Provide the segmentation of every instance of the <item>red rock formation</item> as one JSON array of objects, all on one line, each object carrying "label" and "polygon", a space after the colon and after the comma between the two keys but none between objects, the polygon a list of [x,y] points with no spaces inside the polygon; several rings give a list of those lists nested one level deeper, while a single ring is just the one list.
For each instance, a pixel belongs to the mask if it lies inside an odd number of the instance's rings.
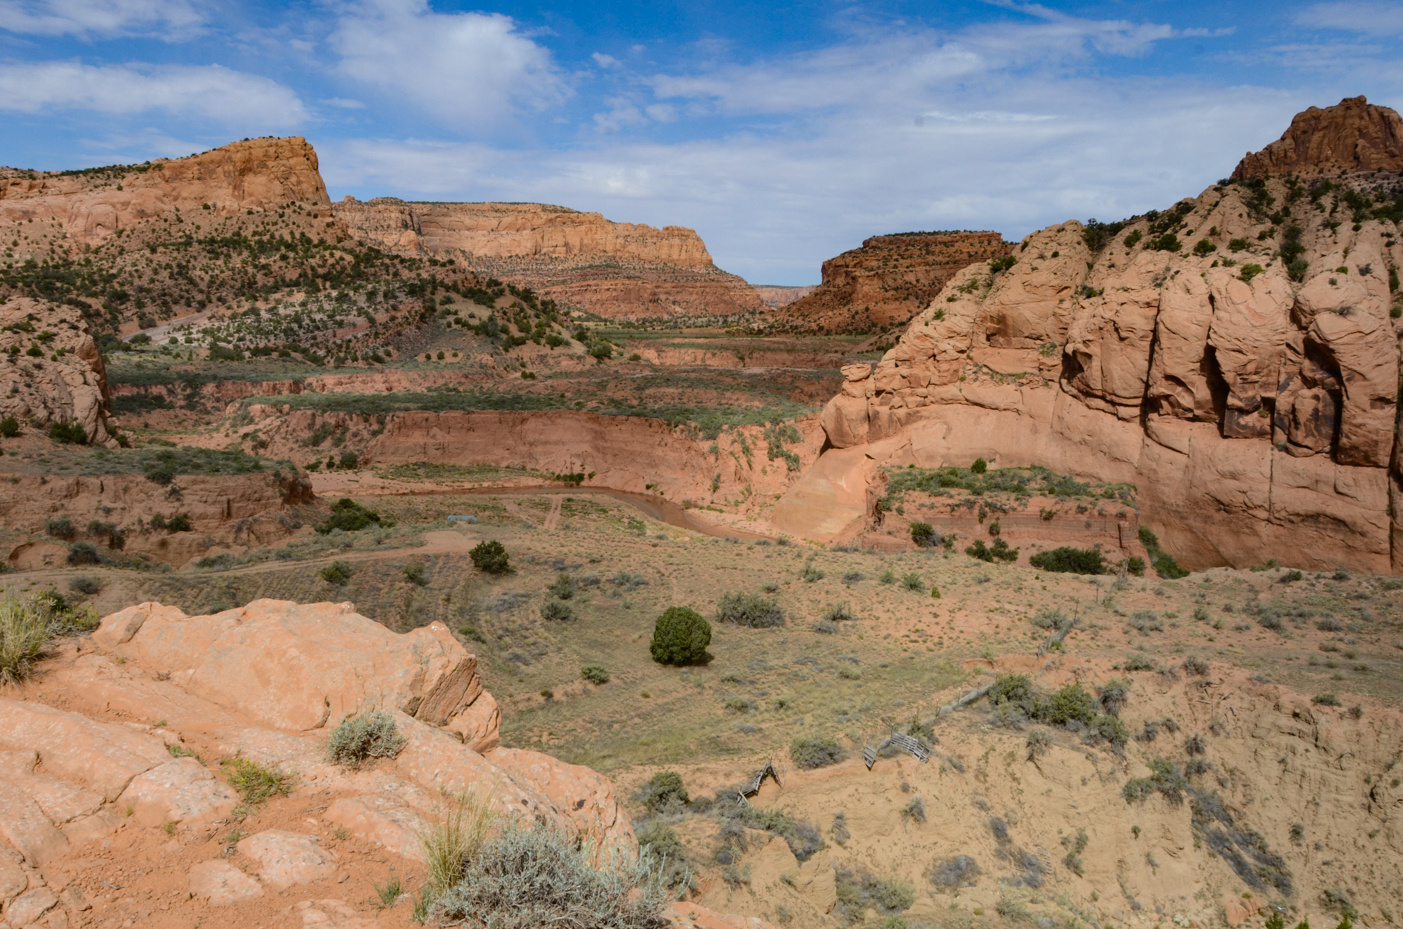
[{"label": "red rock formation", "polygon": [[822,284],[810,294],[783,307],[778,318],[802,330],[857,331],[884,329],[905,323],[928,304],[954,274],[972,262],[996,258],[1007,254],[1011,246],[996,232],[914,233],[878,236],[866,239],[861,246],[822,263]]},{"label": "red rock formation", "polygon": [[225,216],[251,209],[265,210],[296,202],[326,207],[329,201],[313,147],[300,137],[258,139],[239,142],[183,159],[156,161],[119,170],[66,173],[9,170],[0,171],[0,226],[30,220],[53,222],[74,244],[91,244],[140,223],[169,218],[178,210],[192,218],[206,206]]},{"label": "red rock formation", "polygon": [[1259,152],[1246,154],[1233,173],[1233,179],[1241,180],[1272,175],[1329,173],[1403,170],[1403,120],[1393,109],[1368,104],[1364,96],[1344,99],[1337,105],[1323,109],[1312,107],[1296,115],[1282,137]]},{"label": "red rock formation", "polygon": [[[849,366],[842,394],[832,399],[820,418],[833,447],[775,510],[779,528],[816,538],[836,538],[835,517],[812,512],[825,501],[855,524],[857,493],[882,465],[967,465],[978,456],[1002,466],[1041,465],[1089,479],[1137,484],[1143,521],[1156,529],[1167,549],[1192,566],[1246,565],[1272,558],[1307,569],[1346,565],[1372,571],[1403,571],[1402,508],[1395,420],[1399,368],[1396,277],[1403,255],[1397,224],[1366,203],[1335,217],[1275,176],[1260,189],[1225,183],[1167,211],[1134,219],[1096,254],[1089,249],[1081,223],[1070,222],[1031,234],[1016,250],[1013,268],[996,273],[984,262],[960,271],[876,366]],[[1299,116],[1288,135],[1317,161],[1274,161],[1301,170],[1335,159],[1331,142],[1302,135],[1304,125],[1330,133],[1339,120],[1316,111]],[[1345,177],[1334,183],[1367,191],[1378,179]],[[1300,247],[1287,268],[1277,245],[1289,241]],[[1273,223],[1266,200],[1290,216]],[[1383,110],[1379,120],[1396,125],[1397,114]],[[1347,113],[1363,107],[1362,99],[1341,105]]]},{"label": "red rock formation", "polygon": [[72,308],[26,298],[13,298],[0,304],[0,418],[13,417],[22,424],[46,427],[54,423],[77,423],[83,430],[89,443],[116,446],[108,429],[109,401],[104,363],[82,315]]},{"label": "red rock formation", "polygon": [[690,317],[728,317],[753,313],[764,309],[759,296],[741,279],[717,269],[699,236],[692,230],[672,225],[658,229],[647,225],[611,222],[600,215],[544,204],[496,203],[412,203],[392,198],[380,198],[363,203],[349,197],[333,206],[334,213],[359,239],[394,253],[456,259],[484,274],[532,287],[561,303],[611,318]]}]

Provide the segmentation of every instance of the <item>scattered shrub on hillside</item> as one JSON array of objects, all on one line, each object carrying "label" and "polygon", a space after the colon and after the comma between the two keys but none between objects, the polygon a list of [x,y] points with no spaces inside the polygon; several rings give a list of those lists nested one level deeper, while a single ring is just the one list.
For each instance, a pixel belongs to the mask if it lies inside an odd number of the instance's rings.
[{"label": "scattered shrub on hillside", "polygon": [[1120,712],[1128,702],[1131,685],[1129,681],[1113,677],[1105,686],[1098,689],[1098,700],[1103,712],[1112,716],[1119,716]]},{"label": "scattered shrub on hillside", "polygon": [[1163,631],[1163,624],[1158,615],[1154,611],[1144,610],[1139,610],[1132,613],[1126,624],[1140,633],[1145,634],[1151,632]]},{"label": "scattered shrub on hillside", "polygon": [[549,593],[562,600],[567,600],[572,599],[576,591],[576,586],[574,581],[567,573],[559,573],[555,581],[547,588]]},{"label": "scattered shrub on hillside", "polygon": [[859,583],[866,580],[866,576],[858,571],[847,571],[842,577],[842,582],[847,585]]},{"label": "scattered shrub on hillside", "polygon": [[611,677],[608,671],[604,666],[597,664],[588,664],[581,667],[581,675],[584,680],[597,685],[602,685],[608,683]]},{"label": "scattered shrub on hillside", "polygon": [[845,812],[840,812],[835,814],[831,830],[831,834],[835,843],[840,846],[844,845],[850,840],[851,836],[846,819]]},{"label": "scattered shrub on hillside", "polygon": [[910,533],[913,543],[917,546],[923,548],[938,547],[941,543],[941,538],[932,525],[925,522],[913,522],[910,527]]},{"label": "scattered shrub on hillside", "polygon": [[734,624],[754,628],[768,628],[784,625],[785,620],[784,612],[776,601],[749,592],[731,592],[722,595],[717,605],[717,622]]},{"label": "scattered shrub on hillside", "polygon": [[997,561],[1008,562],[1015,562],[1018,556],[1019,549],[1010,547],[1003,538],[996,538],[992,546],[988,546],[981,540],[977,540],[965,549],[965,553],[969,556],[990,563]]},{"label": "scattered shrub on hillside", "polygon": [[328,520],[316,527],[316,531],[321,534],[327,534],[334,530],[340,530],[346,532],[354,532],[362,530],[372,525],[382,525],[382,519],[378,512],[368,509],[348,498],[342,498],[331,506],[331,513]]},{"label": "scattered shrub on hillside", "polygon": [[662,883],[674,893],[679,895],[696,889],[696,884],[685,848],[673,829],[660,820],[652,820],[637,831],[637,839],[641,850],[653,859]]},{"label": "scattered shrub on hillside", "polygon": [[1131,778],[1124,785],[1122,793],[1127,803],[1142,801],[1154,792],[1160,792],[1173,806],[1182,803],[1183,793],[1188,786],[1182,769],[1163,758],[1155,758],[1150,763],[1151,774],[1147,777]]},{"label": "scattered shrub on hillside", "polygon": [[101,563],[101,557],[96,546],[89,542],[83,541],[78,541],[71,544],[67,557],[68,565],[93,565]]},{"label": "scattered shrub on hillside", "polygon": [[1048,608],[1040,611],[1031,618],[1030,622],[1037,628],[1057,632],[1071,628],[1073,621],[1071,617],[1067,617],[1060,608]]},{"label": "scattered shrub on hillside", "polygon": [[835,764],[843,760],[845,754],[835,739],[827,737],[802,737],[794,739],[790,747],[791,760],[801,769],[817,769]]},{"label": "scattered shrub on hillside", "polygon": [[98,579],[85,575],[77,575],[70,579],[69,584],[70,590],[77,594],[90,596],[99,593],[102,588],[102,584]]},{"label": "scattered shrub on hillside", "polygon": [[81,425],[76,422],[54,422],[48,432],[49,438],[56,443],[85,445],[88,441],[88,435]]},{"label": "scattered shrub on hillside", "polygon": [[943,890],[949,890],[961,887],[971,887],[976,886],[981,870],[973,857],[965,855],[960,855],[949,858],[935,860],[929,874],[930,883]]},{"label": "scattered shrub on hillside", "polygon": [[836,623],[842,621],[854,621],[858,618],[851,610],[846,602],[841,602],[827,608],[822,615],[820,622],[827,623]]},{"label": "scattered shrub on hillside", "polygon": [[1179,566],[1173,556],[1161,551],[1156,534],[1147,526],[1141,525],[1138,530],[1138,538],[1150,556],[1151,564],[1162,579],[1176,579],[1188,576],[1190,572]]},{"label": "scattered shrub on hillside", "polygon": [[340,560],[336,560],[331,564],[321,569],[319,575],[323,581],[334,586],[344,586],[349,580],[354,572],[349,564]]},{"label": "scattered shrub on hillside", "polygon": [[424,572],[424,567],[422,563],[415,562],[411,562],[403,566],[402,570],[402,574],[408,582],[417,586],[424,586],[427,582]]},{"label": "scattered shrub on hillside", "polygon": [[800,575],[801,579],[810,583],[822,580],[825,576],[825,572],[815,567],[812,561],[806,563]]},{"label": "scattered shrub on hillside", "polygon": [[673,771],[661,771],[654,774],[641,788],[637,798],[647,809],[656,814],[679,814],[685,811],[691,799],[681,776]]},{"label": "scattered shrub on hillside", "polygon": [[501,542],[494,540],[481,542],[470,551],[470,558],[477,569],[489,574],[496,575],[504,574],[510,571],[509,556]]},{"label": "scattered shrub on hillside", "polygon": [[[1103,741],[1117,746],[1125,744],[1129,738],[1128,730],[1105,705],[1077,683],[1068,684],[1050,695],[1040,695],[1026,675],[1010,674],[998,677],[987,694],[990,704],[995,708],[995,722],[1007,728],[1020,729],[1029,722],[1037,722],[1085,732],[1089,741]],[[1123,696],[1114,680],[1103,693],[1111,693],[1110,702],[1118,713],[1123,703]]]},{"label": "scattered shrub on hillside", "polygon": [[834,910],[848,923],[859,921],[867,908],[875,909],[882,915],[893,916],[911,907],[915,901],[915,891],[909,883],[898,879],[882,879],[865,872],[858,876],[848,869],[838,868],[835,875],[835,887],[837,902]]},{"label": "scattered shrub on hillside", "polygon": [[166,520],[164,527],[168,534],[192,531],[192,524],[188,514],[178,513]]},{"label": "scattered shrub on hillside", "polygon": [[1137,556],[1129,556],[1126,561],[1126,571],[1131,575],[1138,577],[1143,577],[1146,567],[1145,560]]},{"label": "scattered shrub on hillside", "polygon": [[596,926],[611,929],[652,929],[661,923],[659,912],[670,894],[651,854],[645,853],[634,859],[624,855],[604,859],[598,868],[591,864],[590,850],[537,821],[528,831],[511,824],[499,835],[482,843],[459,878],[435,900],[428,915],[441,923],[460,924],[470,920],[482,926]]},{"label": "scattered shrub on hillside", "polygon": [[1312,703],[1323,706],[1336,707],[1342,705],[1334,692],[1325,692],[1315,695],[1312,699]]},{"label": "scattered shrub on hillside", "polygon": [[1189,656],[1184,660],[1183,665],[1184,670],[1189,674],[1193,676],[1206,676],[1210,670],[1210,664],[1205,660],[1196,656]]},{"label": "scattered shrub on hillside", "polygon": [[909,572],[901,576],[902,586],[909,591],[918,592],[924,591],[925,587],[924,581],[920,574],[913,572]]},{"label": "scattered shrub on hillside", "polygon": [[711,638],[711,625],[701,616],[690,608],[673,606],[667,609],[656,620],[650,651],[654,661],[665,664],[684,665],[705,662]]},{"label": "scattered shrub on hillside", "polygon": [[895,584],[898,580],[897,576],[893,570],[888,567],[879,577],[879,583],[887,585]]},{"label": "scattered shrub on hillside", "polygon": [[398,754],[407,742],[406,738],[400,734],[394,720],[388,713],[377,711],[348,716],[330,733],[327,750],[330,762],[357,769],[373,758],[391,758]]},{"label": "scattered shrub on hillside", "polygon": [[13,438],[18,436],[20,431],[20,425],[16,417],[11,415],[0,419],[0,437],[9,438]]},{"label": "scattered shrub on hillside", "polygon": [[1069,546],[1064,546],[1032,555],[1029,562],[1033,567],[1050,572],[1099,575],[1107,572],[1106,560],[1100,551],[1093,549],[1081,549]]},{"label": "scattered shrub on hillside", "polygon": [[970,471],[977,475],[984,474],[987,470],[987,461],[981,457],[980,458],[976,458],[970,467]]},{"label": "scattered shrub on hillside", "polygon": [[76,529],[68,518],[51,518],[45,522],[45,532],[52,537],[67,541],[71,541],[76,535]]},{"label": "scattered shrub on hillside", "polygon": [[927,816],[923,800],[919,797],[914,797],[901,812],[902,819],[910,819],[915,822],[919,823],[923,823],[927,821]]},{"label": "scattered shrub on hillside", "polygon": [[1053,736],[1044,729],[1031,729],[1028,734],[1026,741],[1027,753],[1028,760],[1032,760],[1046,753],[1053,743]]},{"label": "scattered shrub on hillside", "polygon": [[1123,670],[1130,672],[1155,670],[1155,663],[1149,657],[1141,654],[1137,654],[1126,660],[1122,666]]},{"label": "scattered shrub on hillside", "polygon": [[547,621],[566,622],[572,621],[575,617],[573,610],[569,604],[559,600],[552,599],[546,601],[541,608],[541,617]]}]

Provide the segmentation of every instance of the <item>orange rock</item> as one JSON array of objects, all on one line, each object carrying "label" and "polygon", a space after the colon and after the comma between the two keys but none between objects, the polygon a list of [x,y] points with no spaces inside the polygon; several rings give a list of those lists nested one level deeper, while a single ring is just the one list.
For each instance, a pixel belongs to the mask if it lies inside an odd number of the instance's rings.
[{"label": "orange rock", "polygon": [[1369,105],[1365,96],[1344,99],[1337,105],[1325,108],[1311,107],[1295,116],[1283,136],[1259,152],[1247,154],[1233,172],[1232,179],[1239,180],[1273,175],[1355,171],[1403,170],[1403,120],[1391,108]]},{"label": "orange rock", "polygon": [[[75,423],[83,429],[88,443],[117,446],[107,427],[109,408],[105,367],[85,320],[74,308],[16,296],[0,303],[0,418],[12,416],[22,424],[34,423],[44,428],[53,423]],[[38,358],[28,354],[35,347],[42,351]]]}]

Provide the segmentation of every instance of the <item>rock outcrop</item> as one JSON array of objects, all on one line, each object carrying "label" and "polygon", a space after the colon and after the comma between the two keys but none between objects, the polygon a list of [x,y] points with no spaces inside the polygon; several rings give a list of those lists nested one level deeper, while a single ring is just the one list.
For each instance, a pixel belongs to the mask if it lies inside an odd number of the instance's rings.
[{"label": "rock outcrop", "polygon": [[202,214],[233,215],[249,209],[264,210],[281,208],[293,202],[326,208],[329,200],[312,146],[300,137],[254,139],[231,144],[182,159],[160,159],[140,165],[69,172],[46,172],[5,169],[0,172],[0,232],[13,223],[36,221],[62,234],[74,245],[95,244],[118,232],[142,223],[169,220],[182,211],[193,222]]},{"label": "rock outcrop", "polygon": [[21,423],[43,429],[55,423],[79,425],[88,444],[117,445],[108,428],[109,400],[104,363],[83,316],[74,309],[28,298],[17,297],[0,302],[0,418],[13,417]]},{"label": "rock outcrop", "polygon": [[475,271],[532,288],[566,305],[613,318],[696,317],[732,317],[759,312],[765,307],[757,293],[740,278],[717,269],[700,237],[690,228],[610,222],[601,215],[545,204],[499,203],[420,203],[382,197],[363,203],[349,197],[333,206],[334,215],[359,239],[391,253],[458,260]]},{"label": "rock outcrop", "polygon": [[865,240],[861,246],[822,263],[822,284],[811,293],[784,306],[778,318],[800,330],[853,331],[881,330],[904,324],[927,305],[953,275],[971,263],[1003,257],[1013,248],[996,232],[938,232],[874,236]]},{"label": "rock outcrop", "polygon": [[[637,850],[632,831],[606,778],[535,752],[494,749],[496,736],[464,743],[455,732],[454,721],[491,699],[477,674],[477,661],[441,623],[398,635],[342,604],[261,600],[212,616],[191,616],[156,603],[143,603],[104,618],[91,640],[69,640],[45,664],[39,680],[0,699],[0,924],[26,927],[52,909],[71,923],[85,923],[91,915],[74,878],[101,891],[105,916],[125,900],[139,907],[149,890],[123,895],[121,884],[86,878],[92,867],[111,867],[103,850],[115,843],[131,857],[147,833],[162,862],[184,861],[171,906],[237,908],[278,902],[278,911],[258,911],[265,924],[290,925],[267,913],[347,907],[344,901],[300,898],[310,891],[323,897],[365,862],[350,860],[353,853],[384,862],[386,852],[406,859],[399,869],[423,867],[419,834],[462,797],[474,796],[500,818],[547,823],[607,854]],[[236,757],[280,771],[291,780],[290,816],[244,808],[245,828],[234,832],[220,854],[198,852],[229,819],[239,798],[214,761]],[[327,761],[327,735],[346,715],[375,710],[390,713],[406,742],[398,754],[357,771]]]},{"label": "rock outcrop", "polygon": [[1234,181],[1271,175],[1387,171],[1403,171],[1403,119],[1393,109],[1368,104],[1364,96],[1343,99],[1338,105],[1326,108],[1311,107],[1295,116],[1283,136],[1259,152],[1246,154],[1232,175]]},{"label": "rock outcrop", "polygon": [[[1337,176],[1327,185],[1275,177],[1215,186],[1193,199],[1108,229],[1069,222],[1031,234],[1015,249],[1013,267],[995,272],[985,261],[957,274],[876,366],[845,367],[846,383],[821,417],[831,446],[853,459],[837,470],[823,463],[794,490],[810,496],[861,468],[868,476],[883,464],[966,465],[978,457],[1003,466],[1042,465],[1086,478],[1138,484],[1141,520],[1158,529],[1166,549],[1192,566],[1245,565],[1276,558],[1300,567],[1403,571],[1403,547],[1392,543],[1401,530],[1395,408],[1399,373],[1397,273],[1403,261],[1393,192],[1375,176]],[[1332,169],[1340,160],[1335,142],[1310,135],[1309,128],[1339,136],[1340,112],[1314,111],[1293,123],[1290,166],[1299,173]],[[811,500],[804,506],[780,504],[779,527],[822,538]],[[1279,152],[1252,164],[1288,164]],[[1396,125],[1398,115],[1385,110],[1379,120]],[[1364,104],[1346,100],[1346,116]]]}]

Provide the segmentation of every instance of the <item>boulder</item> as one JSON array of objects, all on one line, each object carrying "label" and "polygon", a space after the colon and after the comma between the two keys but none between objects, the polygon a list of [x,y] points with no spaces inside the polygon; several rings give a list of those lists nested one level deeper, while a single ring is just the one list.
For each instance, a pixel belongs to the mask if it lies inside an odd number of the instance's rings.
[{"label": "boulder", "polygon": [[130,808],[136,821],[144,826],[155,826],[170,822],[185,823],[205,822],[223,817],[233,810],[238,798],[230,788],[218,780],[196,758],[184,757],[167,762],[133,778],[117,802]]},{"label": "boulder", "polygon": [[629,818],[620,809],[609,781],[589,768],[565,763],[544,754],[527,750],[500,748],[492,753],[491,760],[500,766],[516,781],[526,783],[536,792],[544,796],[571,821],[576,831],[600,850],[631,847],[635,841]]}]

